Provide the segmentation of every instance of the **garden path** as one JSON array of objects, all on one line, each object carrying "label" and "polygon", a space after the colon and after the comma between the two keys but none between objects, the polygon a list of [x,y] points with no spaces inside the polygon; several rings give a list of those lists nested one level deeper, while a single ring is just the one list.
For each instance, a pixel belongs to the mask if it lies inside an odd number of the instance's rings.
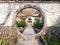
[{"label": "garden path", "polygon": [[36,39],[33,38],[35,37],[31,37],[35,34],[35,32],[32,26],[27,26],[23,33],[23,34],[27,36],[27,39],[25,40],[18,40],[17,44],[15,45],[42,45],[41,42]]},{"label": "garden path", "polygon": [[23,34],[27,36],[31,36],[35,34],[35,32],[32,26],[27,26],[23,33]]}]

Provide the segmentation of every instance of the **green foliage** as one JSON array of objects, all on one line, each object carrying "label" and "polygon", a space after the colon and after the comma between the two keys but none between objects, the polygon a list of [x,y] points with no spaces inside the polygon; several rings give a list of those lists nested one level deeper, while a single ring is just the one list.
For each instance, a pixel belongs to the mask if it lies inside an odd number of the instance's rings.
[{"label": "green foliage", "polygon": [[23,20],[19,21],[16,22],[17,27],[25,27],[26,26],[26,22]]},{"label": "green foliage", "polygon": [[35,20],[34,25],[36,28],[42,28],[43,27],[43,23],[40,19],[36,19],[38,20]]},{"label": "green foliage", "polygon": [[55,38],[49,38],[46,36],[44,37],[46,41],[48,44],[49,45],[60,45],[60,40],[59,40]]},{"label": "green foliage", "polygon": [[11,41],[10,39],[0,39],[0,45],[9,45]]}]

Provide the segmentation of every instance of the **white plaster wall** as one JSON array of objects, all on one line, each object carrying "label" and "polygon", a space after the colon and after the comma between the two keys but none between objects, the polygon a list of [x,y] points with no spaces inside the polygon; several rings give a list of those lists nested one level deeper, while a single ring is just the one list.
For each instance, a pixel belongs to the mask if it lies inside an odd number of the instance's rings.
[{"label": "white plaster wall", "polygon": [[[60,24],[58,24],[58,23],[60,23],[60,18],[59,18],[60,17],[60,4],[57,3],[57,4],[56,3],[48,3],[48,4],[47,3],[40,4],[40,8],[43,10],[46,16],[46,19],[47,19],[47,26],[53,26],[54,25],[54,26],[60,26]],[[57,23],[58,25],[56,25]],[[59,19],[58,19],[59,18]],[[57,20],[57,21],[56,21]]]},{"label": "white plaster wall", "polygon": [[[60,24],[57,23],[60,23],[60,18],[59,18],[60,17],[60,4],[59,3],[21,3],[21,4],[20,3],[0,3],[0,24],[2,24],[5,21],[6,15],[8,15],[9,9],[10,8],[10,10],[12,9],[12,10],[14,10],[14,12],[13,12],[15,14],[17,10],[20,10],[20,8],[22,8],[24,5],[26,5],[26,4],[30,4],[30,5],[36,5],[36,6],[40,7],[41,10],[45,13],[45,16],[46,16],[47,26],[53,26],[54,24],[55,26],[60,26]],[[9,20],[7,22],[10,22],[10,23],[7,23],[6,26],[9,24],[11,24],[11,22],[13,22],[12,19]],[[14,18],[15,15],[14,14],[12,18]],[[14,12],[15,12],[15,13]],[[10,21],[11,21],[11,22]],[[11,25],[10,25],[11,26]]]},{"label": "white plaster wall", "polygon": [[0,24],[4,23],[7,15],[8,15],[9,11],[9,4],[5,3],[4,5],[4,3],[0,3]]}]

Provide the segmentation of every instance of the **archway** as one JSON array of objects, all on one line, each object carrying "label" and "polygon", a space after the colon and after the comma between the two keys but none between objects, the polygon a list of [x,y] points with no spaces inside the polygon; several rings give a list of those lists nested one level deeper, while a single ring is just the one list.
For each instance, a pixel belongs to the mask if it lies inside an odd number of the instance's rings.
[{"label": "archway", "polygon": [[[34,5],[25,5],[24,7],[21,8],[18,15],[17,16],[21,21],[22,19],[26,21],[26,23],[28,23],[28,24],[33,26],[34,19],[32,17],[34,17],[35,19],[40,19],[41,16],[43,21],[43,25],[41,29],[41,31],[39,31],[39,33],[33,35],[33,37],[40,36],[45,34],[45,32],[47,27],[47,25],[46,25],[46,18],[44,12],[40,8]],[[23,32],[25,28],[23,29]],[[26,20],[25,19],[26,19]],[[25,36],[25,35],[24,36]]]}]

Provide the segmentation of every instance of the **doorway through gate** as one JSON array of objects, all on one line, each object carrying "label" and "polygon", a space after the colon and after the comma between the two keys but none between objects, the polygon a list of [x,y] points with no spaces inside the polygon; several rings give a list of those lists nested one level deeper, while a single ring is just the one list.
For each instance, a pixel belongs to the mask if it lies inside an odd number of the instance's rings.
[{"label": "doorway through gate", "polygon": [[22,34],[27,35],[38,35],[42,33],[44,29],[45,30],[46,29],[45,26],[46,26],[44,13],[43,12],[40,8],[34,5],[25,5],[25,6],[21,8],[18,15],[17,16],[16,22],[17,28]]}]

